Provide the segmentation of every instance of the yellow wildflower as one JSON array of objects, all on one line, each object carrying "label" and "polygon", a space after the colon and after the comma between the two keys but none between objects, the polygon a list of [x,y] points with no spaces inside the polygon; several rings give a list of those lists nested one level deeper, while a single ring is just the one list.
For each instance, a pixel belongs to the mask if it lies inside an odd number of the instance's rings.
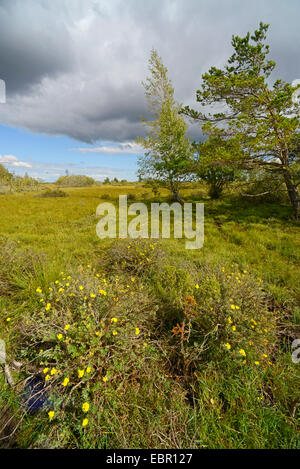
[{"label": "yellow wildflower", "polygon": [[55,368],[53,368],[50,373],[51,375],[55,375],[57,373],[57,369]]},{"label": "yellow wildflower", "polygon": [[51,308],[51,304],[49,303],[48,302],[46,306],[45,307],[46,312],[47,311]]},{"label": "yellow wildflower", "polygon": [[107,292],[101,289],[100,288],[99,293],[105,296],[107,295]]},{"label": "yellow wildflower", "polygon": [[86,368],[86,372],[89,373],[91,372],[91,367],[89,366]]},{"label": "yellow wildflower", "polygon": [[81,291],[85,288],[83,286],[79,286],[79,290]]},{"label": "yellow wildflower", "polygon": [[233,325],[232,328],[233,331],[236,331],[236,326]]},{"label": "yellow wildflower", "polygon": [[11,320],[11,318],[9,317],[5,319],[7,320],[5,321],[10,322]]},{"label": "yellow wildflower", "polygon": [[68,324],[66,324],[64,328],[65,331],[66,329],[66,331],[70,329],[70,325]]},{"label": "yellow wildflower", "polygon": [[60,340],[64,337],[63,336],[61,333],[57,335],[58,340]]},{"label": "yellow wildflower", "polygon": [[49,420],[49,421],[53,421],[52,420],[54,416],[54,411],[50,411],[48,412]]},{"label": "yellow wildflower", "polygon": [[88,424],[88,420],[86,417],[84,420],[83,418],[82,427],[84,427]]},{"label": "yellow wildflower", "polygon": [[118,334],[119,333],[115,330],[114,329],[113,334],[114,336]]},{"label": "yellow wildflower", "polygon": [[140,334],[140,330],[137,326],[137,328],[135,328],[135,334],[138,335]]},{"label": "yellow wildflower", "polygon": [[118,319],[114,317],[112,318],[111,319],[111,323],[117,323]]},{"label": "yellow wildflower", "polygon": [[50,379],[50,375],[48,373],[45,377],[45,381],[48,381]]},{"label": "yellow wildflower", "polygon": [[42,290],[39,286],[36,290],[37,293],[42,293]]},{"label": "yellow wildflower", "polygon": [[69,382],[69,378],[66,377],[62,383],[62,384],[65,388],[67,386]]},{"label": "yellow wildflower", "polygon": [[231,345],[228,343],[226,343],[225,346],[229,351],[231,349]]},{"label": "yellow wildflower", "polygon": [[103,382],[107,382],[108,378],[109,377],[105,376],[103,378]]},{"label": "yellow wildflower", "polygon": [[85,370],[83,369],[79,369],[78,372],[78,377],[81,378],[84,376]]},{"label": "yellow wildflower", "polygon": [[244,349],[240,349],[239,351],[240,355],[243,355],[241,356],[246,357],[246,353]]},{"label": "yellow wildflower", "polygon": [[43,371],[44,374],[47,374],[49,369],[48,368],[44,368]]},{"label": "yellow wildflower", "polygon": [[89,403],[85,402],[82,406],[82,408],[83,412],[88,412],[90,406]]}]

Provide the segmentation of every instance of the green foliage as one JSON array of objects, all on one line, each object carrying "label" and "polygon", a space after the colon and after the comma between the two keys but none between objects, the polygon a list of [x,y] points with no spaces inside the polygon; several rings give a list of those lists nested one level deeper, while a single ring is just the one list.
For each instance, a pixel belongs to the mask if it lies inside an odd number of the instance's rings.
[{"label": "green foliage", "polygon": [[183,118],[179,114],[180,106],[174,101],[174,90],[170,81],[167,76],[167,70],[157,52],[152,49],[149,65],[150,75],[144,85],[149,110],[154,115],[155,120],[151,121],[143,120],[147,130],[147,137],[137,139],[146,151],[145,156],[140,158],[139,163],[139,177],[154,178],[161,182],[167,182],[168,185],[174,196],[175,200],[181,202],[179,191],[180,183],[188,178],[187,165],[191,158],[193,151],[189,140],[186,136],[186,124]]},{"label": "green foliage", "polygon": [[131,201],[135,201],[136,199],[136,195],[133,193],[129,193],[127,196],[127,200],[130,202]]},{"label": "green foliage", "polygon": [[293,100],[295,89],[292,85],[281,80],[277,80],[271,88],[269,84],[269,77],[275,67],[275,63],[267,58],[269,47],[265,43],[268,25],[261,23],[259,28],[251,37],[249,33],[243,38],[233,35],[232,44],[234,52],[223,69],[213,67],[202,76],[203,81],[201,89],[197,90],[196,99],[203,106],[213,108],[214,112],[204,113],[192,110],[187,106],[181,111],[186,115],[202,123],[202,129],[208,136],[207,146],[214,150],[211,154],[214,159],[226,165],[231,164],[250,170],[260,168],[280,174],[285,184],[294,213],[296,218],[300,207],[300,199],[297,187],[300,181],[299,176],[299,145],[300,127],[299,106]]},{"label": "green foliage", "polygon": [[104,262],[107,267],[116,271],[117,272],[121,270],[134,275],[149,275],[153,269],[157,270],[161,265],[164,256],[157,241],[152,242],[142,239],[138,239],[131,242],[127,240],[120,240],[112,245],[104,256]]},{"label": "green foliage", "polygon": [[42,198],[53,197],[65,197],[69,195],[65,192],[59,189],[55,189],[53,190],[49,189],[45,191],[38,195],[38,197]]},{"label": "green foliage", "polygon": [[283,203],[288,202],[287,196],[283,181],[279,174],[272,174],[268,172],[261,170],[256,171],[252,171],[242,187],[240,188],[242,189],[241,194],[247,197],[251,197],[254,203]]},{"label": "green foliage", "polygon": [[13,178],[13,176],[1,163],[0,166],[0,183],[3,184],[9,183]]},{"label": "green foliage", "polygon": [[197,151],[190,169],[193,174],[195,174],[197,178],[205,182],[208,184],[209,190],[209,196],[213,199],[218,199],[222,194],[225,187],[229,185],[229,183],[236,181],[241,178],[241,173],[230,165],[221,164],[218,160],[214,162],[214,148],[209,140],[205,142],[193,142],[193,148]]},{"label": "green foliage", "polygon": [[[296,221],[287,220],[291,209],[283,205],[257,205],[234,196],[215,201],[207,199],[205,243],[201,251],[187,252],[182,240],[163,240],[159,243],[148,240],[95,240],[95,212],[102,189],[98,187],[68,189],[69,198],[38,199],[32,194],[14,194],[3,197],[1,207],[2,230],[9,238],[0,244],[0,329],[7,346],[8,359],[23,362],[20,371],[11,369],[17,385],[11,389],[0,372],[0,435],[4,423],[11,422],[10,432],[16,432],[0,444],[24,448],[297,448],[298,398],[297,364],[291,362],[291,340],[296,337],[299,325],[299,228]],[[21,402],[24,380],[32,375],[44,378],[50,396],[50,405],[35,415],[26,415]],[[105,189],[112,200],[116,199],[122,188],[114,186]],[[182,190],[185,198],[195,189],[190,185]],[[138,199],[142,187],[138,186],[131,189]],[[45,251],[45,255],[34,254],[32,250]],[[88,411],[84,412],[83,403],[89,403]],[[66,387],[62,384],[69,377]],[[86,417],[87,425],[81,426]]]},{"label": "green foliage", "polygon": [[101,197],[101,199],[105,200],[109,200],[110,199],[110,195],[106,193],[102,193],[100,197]]},{"label": "green foliage", "polygon": [[38,190],[38,181],[30,176],[26,173],[25,173],[24,177],[18,176],[14,174],[9,172],[4,166],[0,164],[0,189],[3,188],[5,193],[7,188],[11,192],[21,192],[34,190]]},{"label": "green foliage", "polygon": [[67,175],[59,178],[55,183],[65,187],[81,187],[90,186],[94,184],[95,182],[93,178],[83,175]]}]

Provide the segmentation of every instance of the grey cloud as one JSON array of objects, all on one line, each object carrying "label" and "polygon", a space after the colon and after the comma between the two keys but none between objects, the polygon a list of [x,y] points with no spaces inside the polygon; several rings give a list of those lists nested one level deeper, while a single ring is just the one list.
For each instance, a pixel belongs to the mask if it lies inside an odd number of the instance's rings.
[{"label": "grey cloud", "polygon": [[[223,66],[231,52],[230,42],[232,34],[244,35],[248,30],[253,31],[261,20],[270,23],[269,42],[271,46],[271,57],[278,61],[278,66],[275,76],[291,81],[300,77],[300,64],[298,60],[299,42],[299,21],[300,4],[298,0],[253,0],[249,3],[242,0],[152,0],[148,2],[137,0],[50,0],[5,0],[0,3],[0,77],[6,80],[8,92],[7,104],[1,107],[0,122],[51,135],[66,135],[80,141],[92,143],[98,140],[125,142],[145,133],[139,118],[147,113],[141,82],[147,76],[147,63],[151,48],[155,47],[163,59],[174,85],[177,99],[184,104],[195,105],[195,91],[200,86],[202,74],[212,65]],[[192,126],[189,133],[194,138],[200,138],[201,134],[198,126]]]},{"label": "grey cloud", "polygon": [[0,3],[0,29],[1,33],[0,50],[0,77],[5,80],[7,85],[7,95],[25,92],[40,81],[42,77],[49,75],[55,77],[58,73],[70,69],[74,60],[74,55],[70,35],[63,19],[56,16],[57,11],[51,11],[44,2],[29,2],[10,0]]}]

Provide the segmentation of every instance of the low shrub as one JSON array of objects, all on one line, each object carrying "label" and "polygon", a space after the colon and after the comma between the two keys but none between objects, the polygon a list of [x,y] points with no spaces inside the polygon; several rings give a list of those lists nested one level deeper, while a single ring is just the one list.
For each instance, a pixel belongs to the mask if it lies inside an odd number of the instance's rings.
[{"label": "low shrub", "polygon": [[67,175],[59,178],[56,182],[56,184],[67,187],[85,187],[93,185],[96,181],[92,178],[84,175]]},{"label": "low shrub", "polygon": [[[22,344],[21,359],[27,362],[26,375],[43,377],[49,398],[49,405],[44,413],[45,427],[38,439],[50,440],[50,444],[60,441],[63,428],[63,447],[90,446],[96,447],[115,447],[122,441],[123,448],[130,447],[132,438],[143,447],[160,444],[154,430],[158,424],[155,415],[159,408],[158,420],[163,418],[163,410],[170,398],[171,385],[162,371],[165,362],[150,335],[156,312],[155,303],[149,291],[136,278],[125,276],[104,276],[88,265],[75,272],[65,273],[46,289],[36,288],[36,308],[26,314],[18,326]],[[145,422],[144,434],[140,432],[141,420]]]},{"label": "low shrub", "polygon": [[135,201],[136,199],[136,195],[133,193],[129,193],[127,196],[127,200],[130,202],[131,201]]},{"label": "low shrub", "polygon": [[156,290],[162,302],[161,306],[157,314],[162,321],[164,333],[170,338],[172,333],[173,355],[172,360],[188,380],[193,376],[193,371],[202,363],[223,361],[226,353],[236,365],[241,364],[255,368],[272,366],[273,356],[273,351],[276,341],[277,314],[273,309],[269,298],[263,290],[261,280],[252,276],[245,270],[240,270],[234,267],[228,272],[224,268],[210,267],[209,265],[184,267],[173,265],[165,265],[163,270],[154,274],[156,285]]},{"label": "low shrub", "polygon": [[[3,243],[0,270],[4,294],[20,300],[10,314],[12,320],[8,323],[6,313],[0,316],[1,330],[14,339],[13,358],[24,364],[18,374],[18,384],[10,390],[0,374],[0,406],[7,402],[15,419],[12,423],[10,443],[18,447],[55,448],[165,448],[296,447],[297,395],[296,365],[291,361],[290,350],[283,349],[281,333],[283,316],[265,291],[262,281],[249,270],[238,265],[222,266],[169,251],[163,252],[161,243],[139,239],[114,241],[102,257],[90,264],[68,269],[47,282],[45,276],[37,276],[37,268],[32,256],[28,256],[14,244]],[[44,407],[34,414],[27,408],[23,398],[25,385],[32,379],[43,383],[42,393],[47,396]],[[22,296],[18,296],[17,285],[26,286]],[[6,412],[3,417],[5,426],[8,421]]]},{"label": "low shrub", "polygon": [[49,190],[51,189],[49,189],[37,195],[36,197],[41,198],[61,197],[67,197],[68,195],[67,193],[59,189]]},{"label": "low shrub", "polygon": [[109,250],[104,255],[104,259],[100,262],[105,264],[107,269],[111,269],[116,272],[126,272],[132,274],[147,276],[151,271],[159,269],[162,264],[164,257],[163,252],[158,241],[154,242],[145,239],[125,240],[120,239],[113,243]]}]

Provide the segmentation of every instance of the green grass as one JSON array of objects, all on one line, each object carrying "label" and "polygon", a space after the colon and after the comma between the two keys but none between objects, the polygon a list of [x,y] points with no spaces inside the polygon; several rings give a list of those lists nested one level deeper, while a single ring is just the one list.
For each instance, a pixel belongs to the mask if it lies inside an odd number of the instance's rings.
[{"label": "green grass", "polygon": [[[24,363],[21,371],[12,373],[18,384],[12,391],[0,373],[0,430],[11,417],[11,428],[18,426],[14,435],[0,442],[11,447],[124,448],[299,448],[299,365],[291,362],[291,341],[299,335],[300,287],[300,236],[299,223],[292,221],[289,206],[272,204],[254,204],[229,195],[218,201],[210,201],[203,186],[197,189],[188,186],[183,192],[185,200],[205,202],[205,242],[200,251],[185,250],[184,240],[164,240],[158,244],[99,239],[96,235],[96,207],[103,201],[117,202],[119,194],[132,194],[132,201],[155,201],[151,189],[130,184],[83,188],[63,188],[69,197],[36,197],[36,193],[0,194],[0,226],[1,248],[0,271],[0,318],[1,338],[6,341],[8,357]],[[23,380],[32,374],[44,375],[42,369],[58,368],[62,377],[69,376],[71,387],[62,388],[60,380],[48,380],[55,417],[50,423],[46,410],[27,416],[20,404]],[[78,370],[91,365],[94,374],[76,387]],[[184,323],[190,330],[189,341],[171,331]],[[90,402],[89,423],[83,429],[81,405]],[[118,334],[114,336],[112,317],[118,317]],[[169,193],[161,188],[159,200],[168,200]],[[195,301],[194,312],[189,314],[187,301]],[[71,324],[70,333],[63,330],[66,323]],[[61,330],[64,335],[61,343],[56,336]],[[95,338],[101,328],[101,345]],[[242,348],[246,353],[245,361],[239,352]],[[239,305],[240,309],[231,309],[231,304]],[[97,293],[100,288],[108,294]],[[225,343],[232,345],[227,351]]]}]

